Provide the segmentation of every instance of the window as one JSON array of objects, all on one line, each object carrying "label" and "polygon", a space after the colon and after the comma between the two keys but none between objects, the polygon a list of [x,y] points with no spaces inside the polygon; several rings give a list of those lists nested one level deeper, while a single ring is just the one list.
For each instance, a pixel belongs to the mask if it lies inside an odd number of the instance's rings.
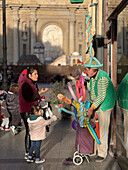
[{"label": "window", "polygon": [[79,44],[79,55],[82,55],[82,44]]},{"label": "window", "polygon": [[23,55],[26,55],[26,44],[23,44]]}]

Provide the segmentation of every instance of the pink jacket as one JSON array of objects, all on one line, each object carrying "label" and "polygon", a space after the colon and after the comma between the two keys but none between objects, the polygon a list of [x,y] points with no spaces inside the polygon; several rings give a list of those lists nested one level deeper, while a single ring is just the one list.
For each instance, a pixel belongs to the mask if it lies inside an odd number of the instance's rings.
[{"label": "pink jacket", "polygon": [[30,119],[29,117],[27,121],[28,123],[30,132],[30,136],[31,140],[42,140],[46,138],[46,125],[51,124],[52,122],[57,120],[56,116],[52,116],[52,118],[48,120],[46,120],[42,117],[41,116],[39,117],[35,120],[30,120]]}]

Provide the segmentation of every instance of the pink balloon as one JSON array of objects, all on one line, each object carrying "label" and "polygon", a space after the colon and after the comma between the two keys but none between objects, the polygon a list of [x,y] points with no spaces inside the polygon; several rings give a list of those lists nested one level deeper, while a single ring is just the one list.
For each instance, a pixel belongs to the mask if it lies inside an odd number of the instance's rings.
[{"label": "pink balloon", "polygon": [[[84,86],[84,76],[82,74],[79,79],[81,85],[82,83]],[[83,94],[83,91],[81,87],[80,92],[80,96],[84,95]]]},{"label": "pink balloon", "polygon": [[66,83],[68,84],[68,88],[70,92],[71,95],[75,101],[76,103],[77,101],[77,99],[75,94],[72,88],[72,86],[70,82]]},{"label": "pink balloon", "polygon": [[[85,99],[86,95],[86,90],[84,84],[80,84],[80,81],[78,79],[76,82],[76,92],[79,99],[80,97],[83,96],[81,101],[82,103]],[[80,94],[79,89],[82,89],[82,94],[81,96]]]}]

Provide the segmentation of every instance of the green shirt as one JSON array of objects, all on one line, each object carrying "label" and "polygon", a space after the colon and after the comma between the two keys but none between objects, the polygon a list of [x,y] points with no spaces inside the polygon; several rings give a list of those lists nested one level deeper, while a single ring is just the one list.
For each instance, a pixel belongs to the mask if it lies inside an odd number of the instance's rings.
[{"label": "green shirt", "polygon": [[119,106],[127,110],[128,110],[128,73],[127,73],[121,82],[121,83],[117,91],[117,97]]}]

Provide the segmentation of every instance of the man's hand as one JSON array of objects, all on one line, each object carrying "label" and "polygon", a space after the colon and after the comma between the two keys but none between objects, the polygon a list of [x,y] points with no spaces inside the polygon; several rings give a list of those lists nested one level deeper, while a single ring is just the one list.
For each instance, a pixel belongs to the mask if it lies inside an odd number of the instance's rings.
[{"label": "man's hand", "polygon": [[87,111],[87,115],[90,116],[94,113],[93,112],[94,108],[92,107],[91,107],[90,108],[85,111]]}]

